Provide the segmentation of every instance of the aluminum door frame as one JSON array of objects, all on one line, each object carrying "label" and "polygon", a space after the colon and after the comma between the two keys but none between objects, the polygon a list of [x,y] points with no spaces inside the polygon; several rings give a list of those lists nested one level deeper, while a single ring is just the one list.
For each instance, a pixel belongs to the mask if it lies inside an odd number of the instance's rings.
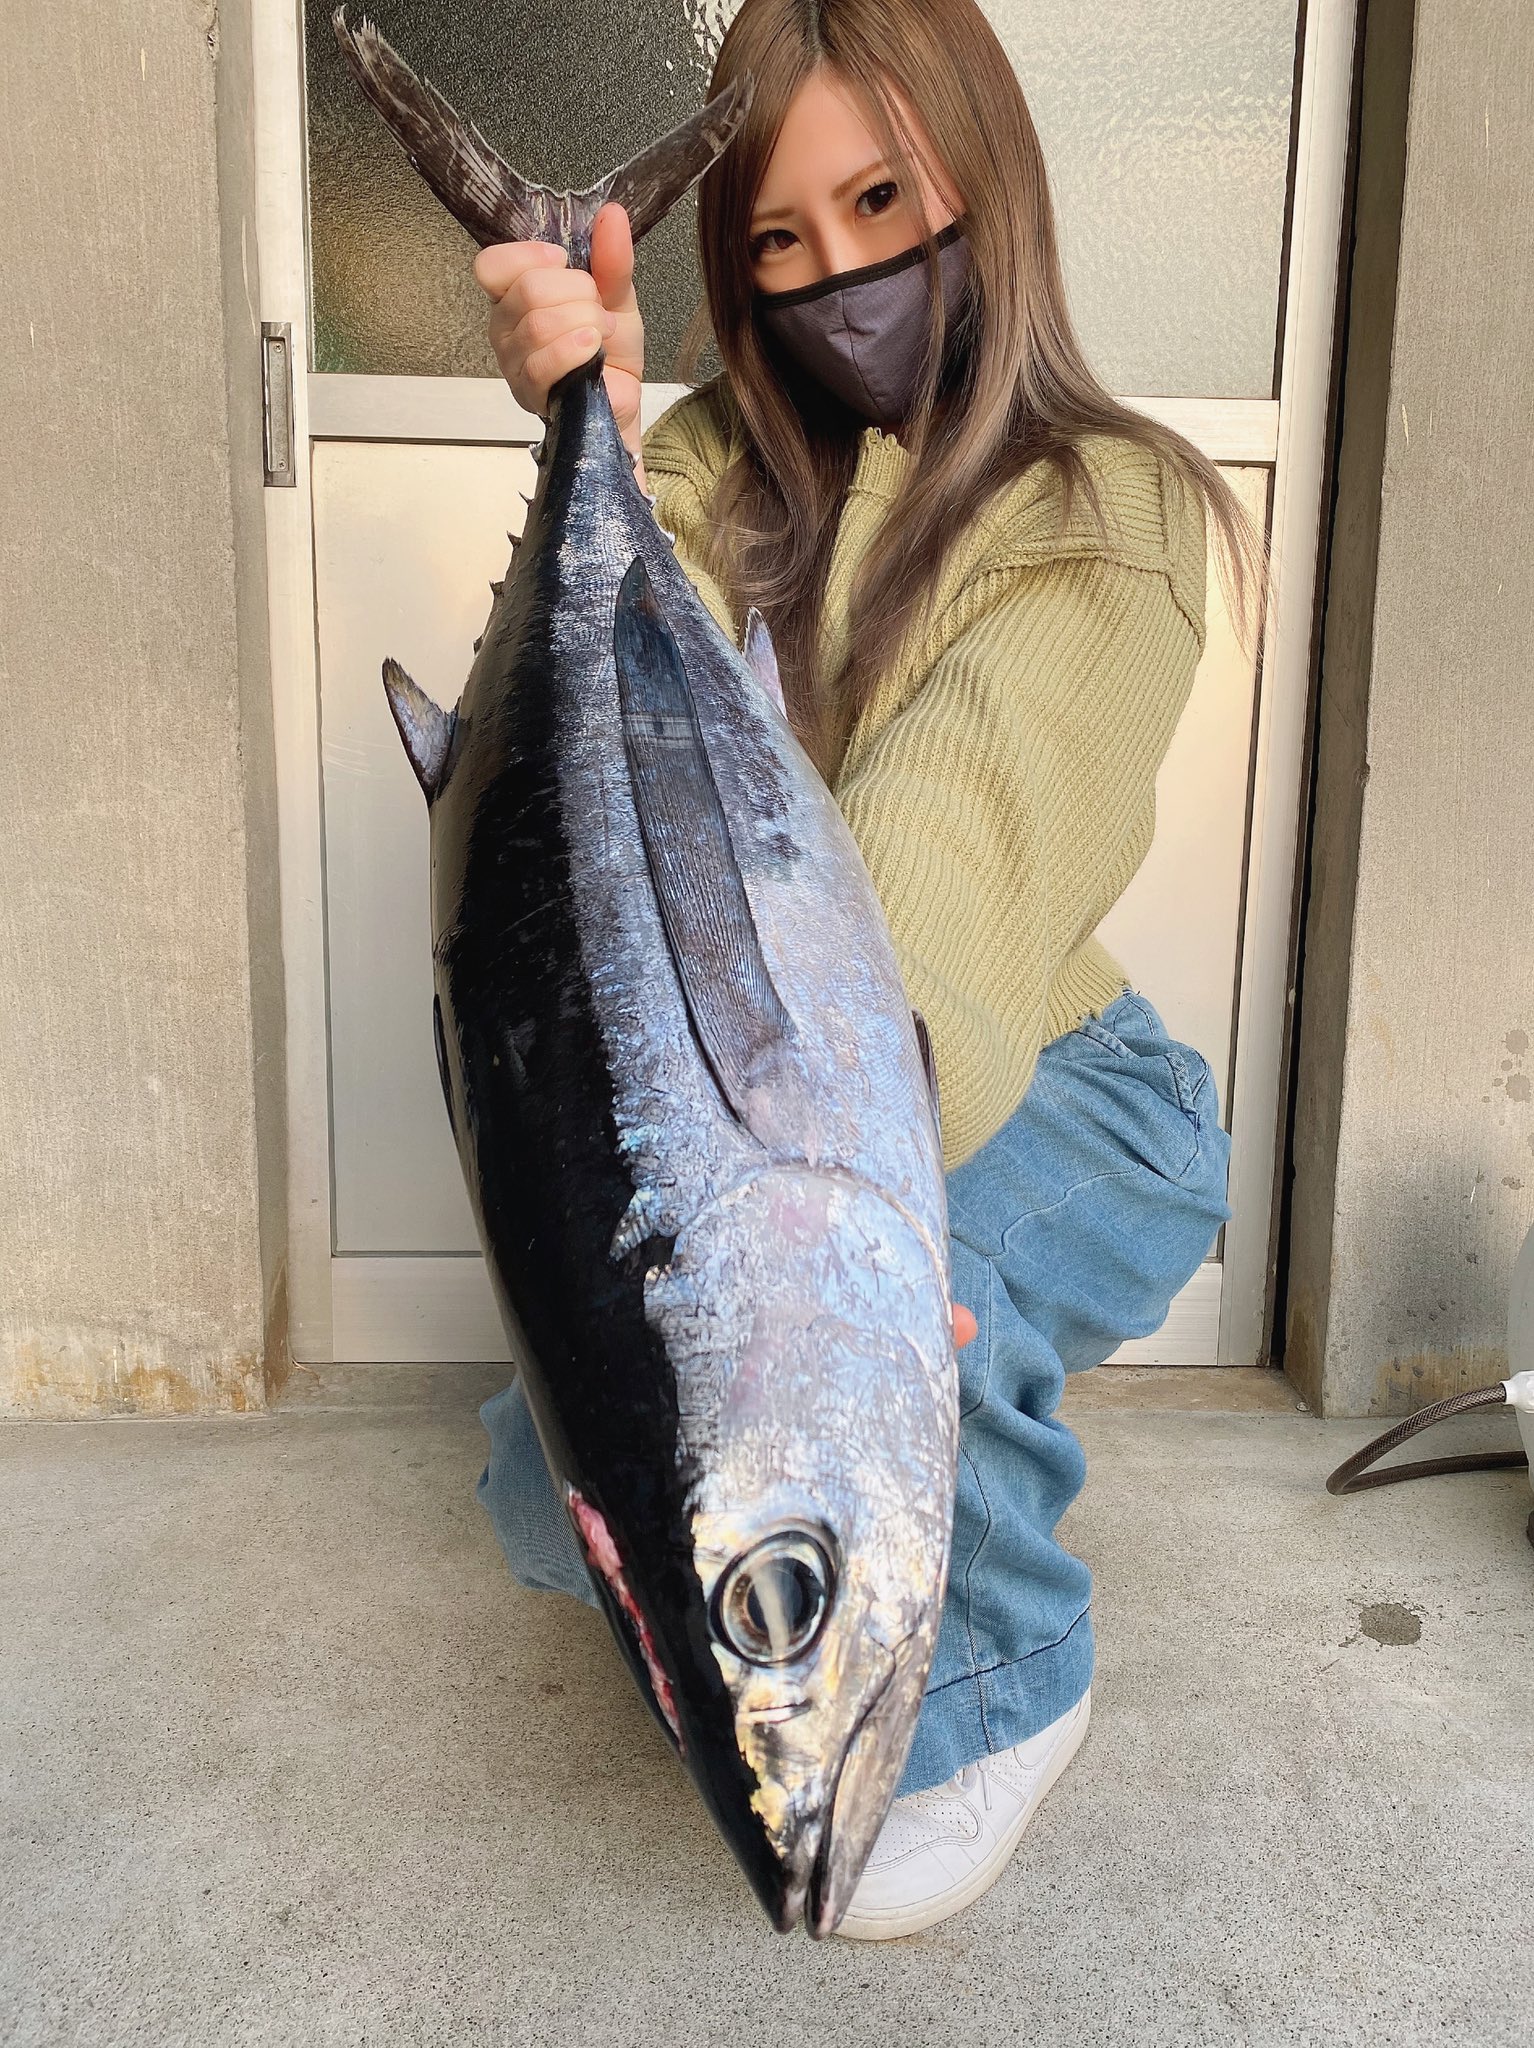
[{"label": "aluminum door frame", "polygon": [[[1312,0],[1305,6],[1277,400],[1127,399],[1179,428],[1219,462],[1274,466],[1270,540],[1276,575],[1261,652],[1234,1028],[1235,1055],[1225,1121],[1236,1132],[1223,1260],[1206,1264],[1155,1337],[1121,1347],[1115,1362],[1255,1363],[1266,1355],[1275,1261],[1279,1152],[1292,1004],[1292,942],[1337,290],[1351,112],[1357,0]],[[454,1258],[332,1258],[330,1103],[320,736],[310,451],[313,438],[534,443],[543,429],[496,380],[310,376],[306,348],[295,349],[293,405],[296,487],[265,492],[269,622],[277,776],[279,879],[286,994],[290,1339],[295,1359],[320,1364],[341,1356],[380,1355],[402,1323],[357,1301],[358,1266],[397,1267],[398,1289],[380,1269],[371,1275],[379,1302],[396,1294],[421,1326],[449,1309]],[[256,0],[252,14],[260,317],[309,334],[302,26],[298,0]],[[465,1326],[453,1338],[455,1357],[500,1356],[494,1331]],[[647,386],[646,422],[678,396],[678,387]]]}]

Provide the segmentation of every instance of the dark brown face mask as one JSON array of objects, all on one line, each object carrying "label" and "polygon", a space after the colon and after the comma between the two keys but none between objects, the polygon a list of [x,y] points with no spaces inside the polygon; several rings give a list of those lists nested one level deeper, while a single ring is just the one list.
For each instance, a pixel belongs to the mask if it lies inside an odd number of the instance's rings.
[{"label": "dark brown face mask", "polygon": [[[800,367],[853,410],[880,427],[899,424],[908,415],[928,334],[930,278],[921,244],[881,262],[838,273],[791,291],[755,294],[755,306],[763,333]],[[957,219],[934,236],[945,317],[950,332],[968,270],[969,250]]]}]

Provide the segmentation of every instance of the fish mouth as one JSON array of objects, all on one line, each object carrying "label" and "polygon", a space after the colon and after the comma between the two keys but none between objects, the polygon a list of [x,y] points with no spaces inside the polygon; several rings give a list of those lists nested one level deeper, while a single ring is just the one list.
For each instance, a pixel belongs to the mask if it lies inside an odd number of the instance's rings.
[{"label": "fish mouth", "polygon": [[755,1725],[778,1725],[812,1709],[812,1704],[807,1698],[753,1711],[748,1718]]},{"label": "fish mouth", "polygon": [[[790,1934],[801,1926],[816,1940],[834,1932],[846,1909],[883,1820],[894,1785],[904,1765],[906,1742],[896,1755],[881,1754],[883,1734],[901,1711],[901,1682],[908,1674],[893,1659],[876,1683],[818,1800],[807,1800],[801,1823],[791,1837],[772,1844],[766,1860],[742,1858],[760,1902],[777,1933]],[[813,1708],[806,1700],[753,1717],[774,1722]]]},{"label": "fish mouth", "polygon": [[771,1896],[762,1899],[777,1932],[788,1934],[800,1926],[817,1941],[833,1935],[846,1911],[885,1818],[909,1748],[909,1738],[893,1752],[885,1744],[886,1731],[905,1716],[914,1734],[915,1713],[907,1713],[914,1681],[918,1707],[922,1673],[912,1669],[908,1638],[862,1712],[840,1759],[825,1799],[819,1826],[805,1829],[792,1854],[780,1860]]},{"label": "fish mouth", "polygon": [[[844,1751],[821,1831],[803,1902],[805,1931],[818,1940],[834,1935],[850,1903],[886,1817],[910,1747],[926,1673],[927,1657],[917,1656],[913,1664],[914,1636],[898,1644],[891,1673],[869,1702]],[[907,1738],[891,1750],[882,1739],[888,1726],[905,1722]]]}]

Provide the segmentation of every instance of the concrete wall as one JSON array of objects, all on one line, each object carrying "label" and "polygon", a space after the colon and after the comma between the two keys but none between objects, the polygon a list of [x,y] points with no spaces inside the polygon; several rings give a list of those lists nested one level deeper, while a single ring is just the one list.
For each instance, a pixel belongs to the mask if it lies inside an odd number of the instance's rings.
[{"label": "concrete wall", "polygon": [[1313,872],[1304,941],[1286,1369],[1314,1405],[1334,1414],[1392,1414],[1503,1376],[1510,1263],[1534,1219],[1534,705],[1534,347],[1534,8],[1520,0],[1371,0],[1367,29],[1359,219],[1351,289],[1337,511],[1323,637]]},{"label": "concrete wall", "polygon": [[[0,761],[6,830],[0,937],[0,1410],[45,1415],[260,1405],[285,1371],[282,998],[261,522],[248,0],[99,0],[87,10],[29,6],[10,24],[0,82],[0,318]],[[1534,8],[1509,0],[1370,0],[1363,141],[1317,747],[1317,822],[1305,928],[1285,1365],[1318,1408],[1388,1413],[1502,1374],[1509,1264],[1534,1216],[1534,936],[1526,850],[1534,840],[1534,720],[1529,707],[1534,501]]]},{"label": "concrete wall", "polygon": [[247,0],[96,0],[87,8],[27,6],[8,17],[0,90],[0,274],[5,277],[0,375],[0,746],[6,846],[0,928],[0,1407],[39,1415],[259,1406],[284,1369],[283,1081],[270,697],[265,656]]}]

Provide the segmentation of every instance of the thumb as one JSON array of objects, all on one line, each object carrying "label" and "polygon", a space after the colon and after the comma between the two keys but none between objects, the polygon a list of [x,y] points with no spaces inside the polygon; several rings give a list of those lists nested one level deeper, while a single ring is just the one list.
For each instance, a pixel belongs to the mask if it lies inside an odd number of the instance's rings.
[{"label": "thumb", "polygon": [[594,220],[591,235],[591,273],[603,303],[610,312],[623,311],[633,299],[634,252],[628,216],[621,203],[609,201],[600,208]]}]

